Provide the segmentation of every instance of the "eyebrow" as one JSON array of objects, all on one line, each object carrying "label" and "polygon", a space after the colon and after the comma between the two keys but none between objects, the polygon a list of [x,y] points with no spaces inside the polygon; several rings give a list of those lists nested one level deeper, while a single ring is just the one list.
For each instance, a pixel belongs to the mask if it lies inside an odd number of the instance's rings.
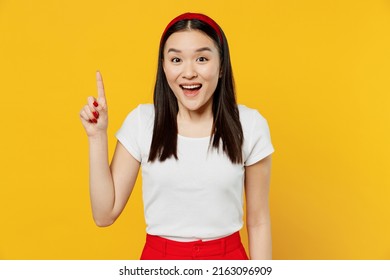
[{"label": "eyebrow", "polygon": [[[200,48],[196,50],[195,51],[195,52],[199,52],[208,51],[212,52],[212,50],[208,47],[204,47]],[[175,49],[176,48],[172,48],[168,49],[167,53],[172,52],[181,53],[181,50]]]}]

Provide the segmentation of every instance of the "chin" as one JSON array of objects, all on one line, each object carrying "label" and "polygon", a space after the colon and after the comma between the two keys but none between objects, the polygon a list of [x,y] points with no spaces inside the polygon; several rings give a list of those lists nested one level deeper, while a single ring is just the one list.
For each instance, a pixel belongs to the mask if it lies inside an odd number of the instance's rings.
[{"label": "chin", "polygon": [[196,111],[200,109],[202,107],[200,106],[193,106],[195,105],[191,106],[188,106],[184,105],[184,109],[191,111]]},{"label": "chin", "polygon": [[[199,104],[184,104],[184,106],[187,110],[192,111],[197,111],[206,109],[206,106],[207,108],[209,104],[207,103],[201,104],[197,103]],[[210,108],[211,110],[211,105]]]}]

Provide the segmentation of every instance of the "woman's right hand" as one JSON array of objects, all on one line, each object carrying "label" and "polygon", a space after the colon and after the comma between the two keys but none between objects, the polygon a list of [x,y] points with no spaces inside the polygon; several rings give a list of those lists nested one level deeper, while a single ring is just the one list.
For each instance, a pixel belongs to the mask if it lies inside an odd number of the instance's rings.
[{"label": "woman's right hand", "polygon": [[87,103],[80,112],[80,118],[88,137],[94,137],[102,133],[106,133],[108,125],[108,119],[107,106],[104,89],[104,86],[101,74],[98,70],[96,76],[97,83],[98,95],[97,99],[91,96],[87,98]]}]

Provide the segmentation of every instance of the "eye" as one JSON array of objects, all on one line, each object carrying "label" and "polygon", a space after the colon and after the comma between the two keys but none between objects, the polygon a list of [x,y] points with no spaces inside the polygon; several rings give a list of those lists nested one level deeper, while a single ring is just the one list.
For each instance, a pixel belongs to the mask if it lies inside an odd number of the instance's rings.
[{"label": "eye", "polygon": [[197,60],[197,61],[202,62],[206,62],[209,60],[207,58],[203,57],[199,57]]},{"label": "eye", "polygon": [[179,63],[181,60],[179,58],[175,57],[171,59],[171,62],[175,63]]}]

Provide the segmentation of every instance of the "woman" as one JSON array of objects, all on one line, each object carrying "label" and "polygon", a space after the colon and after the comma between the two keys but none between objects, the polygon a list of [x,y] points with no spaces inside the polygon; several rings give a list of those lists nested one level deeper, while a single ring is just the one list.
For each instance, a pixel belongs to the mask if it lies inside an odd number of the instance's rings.
[{"label": "woman", "polygon": [[243,190],[246,195],[246,212],[250,259],[271,259],[271,235],[268,199],[272,146],[266,120],[255,110],[236,104],[234,85],[227,40],[221,28],[210,18],[201,14],[187,13],[177,17],[169,23],[161,37],[156,81],[154,93],[154,105],[146,104],[140,105],[129,114],[117,134],[117,145],[110,167],[108,162],[107,135],[107,106],[101,74],[97,72],[98,98],[88,97],[88,103],[79,114],[89,140],[90,170],[90,193],[94,220],[98,226],[107,226],[112,224],[122,212],[131,193],[140,167],[142,167],[143,195],[147,236],[141,259],[248,259],[238,232],[243,226]]}]

